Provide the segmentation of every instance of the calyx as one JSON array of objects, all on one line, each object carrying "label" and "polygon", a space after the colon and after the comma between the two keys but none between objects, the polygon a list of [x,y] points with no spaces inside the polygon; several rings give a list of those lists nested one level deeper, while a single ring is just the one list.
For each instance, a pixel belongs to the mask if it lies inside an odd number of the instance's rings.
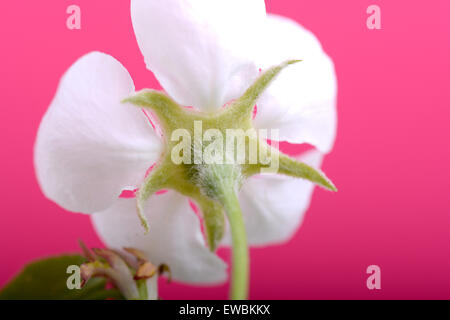
[{"label": "calyx", "polygon": [[[207,113],[180,106],[168,96],[161,92],[153,90],[145,89],[122,101],[149,110],[156,116],[163,134],[164,144],[164,150],[160,159],[146,178],[137,193],[137,206],[142,225],[148,232],[149,224],[144,213],[144,206],[150,196],[161,189],[172,189],[194,200],[201,210],[204,219],[208,245],[211,250],[215,250],[224,233],[225,222],[223,201],[222,197],[230,191],[236,192],[244,180],[251,176],[268,170],[270,166],[266,161],[259,161],[255,164],[248,160],[249,153],[248,149],[252,142],[257,146],[257,150],[271,158],[276,158],[278,162],[278,169],[276,173],[306,179],[327,189],[333,191],[337,190],[331,181],[321,172],[306,164],[293,159],[272,147],[264,140],[246,133],[254,129],[252,123],[253,110],[257,100],[267,87],[284,68],[300,61],[291,60],[269,69],[262,73],[246,91],[242,96],[227,106],[212,113]],[[209,144],[205,144],[196,137],[196,130],[200,124],[204,132],[211,129],[225,137],[228,130],[233,129],[244,134],[247,141],[244,163],[237,161],[234,153],[229,155],[225,149],[219,156],[225,158],[225,163],[209,163],[198,156],[204,154]],[[173,136],[180,136],[180,132],[187,133],[191,138],[189,150],[182,149],[183,157],[190,159],[189,163],[173,163],[173,153],[180,153],[179,140],[174,141]]]}]

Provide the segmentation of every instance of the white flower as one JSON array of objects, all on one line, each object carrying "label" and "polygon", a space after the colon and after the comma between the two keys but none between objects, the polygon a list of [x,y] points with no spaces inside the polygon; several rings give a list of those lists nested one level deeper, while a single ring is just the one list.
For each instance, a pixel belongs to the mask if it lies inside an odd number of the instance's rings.
[{"label": "white flower", "polygon": [[[170,266],[174,278],[184,282],[207,283],[220,282],[226,280],[226,264],[205,246],[199,219],[190,207],[189,199],[171,190],[163,194],[151,196],[145,213],[151,225],[150,232],[145,235],[137,216],[135,199],[118,198],[123,190],[133,190],[141,184],[149,167],[159,159],[164,146],[159,136],[153,129],[143,111],[120,101],[134,93],[133,81],[124,67],[112,57],[102,53],[94,52],[81,57],[63,76],[56,95],[40,125],[35,148],[35,163],[38,179],[45,195],[69,211],[93,213],[93,222],[97,231],[108,246],[113,248],[132,247],[143,250],[154,264],[166,263]],[[289,59],[302,59],[302,63],[288,67],[260,97],[254,124],[256,128],[279,129],[281,139],[294,143],[310,143],[319,149],[304,155],[304,160],[317,167],[321,165],[322,154],[330,151],[334,142],[336,126],[336,83],[333,64],[314,35],[293,21],[282,17],[266,14],[264,0],[131,0],[131,16],[138,43],[148,67],[155,75],[167,93],[180,104],[208,111],[219,108],[230,100],[238,98],[257,76],[260,70]],[[305,180],[269,174],[253,177],[245,181],[239,194],[250,245],[262,245],[286,241],[297,229],[308,206],[314,185]]]}]

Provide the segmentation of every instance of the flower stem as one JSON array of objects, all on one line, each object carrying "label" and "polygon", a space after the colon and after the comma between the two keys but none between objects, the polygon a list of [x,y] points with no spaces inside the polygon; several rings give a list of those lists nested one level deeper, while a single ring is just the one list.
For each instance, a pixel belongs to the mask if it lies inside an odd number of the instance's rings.
[{"label": "flower stem", "polygon": [[249,265],[248,250],[245,226],[239,202],[234,191],[232,191],[227,193],[223,200],[223,204],[228,217],[232,238],[232,272],[231,283],[230,298],[233,300],[242,300],[247,299],[248,293]]}]

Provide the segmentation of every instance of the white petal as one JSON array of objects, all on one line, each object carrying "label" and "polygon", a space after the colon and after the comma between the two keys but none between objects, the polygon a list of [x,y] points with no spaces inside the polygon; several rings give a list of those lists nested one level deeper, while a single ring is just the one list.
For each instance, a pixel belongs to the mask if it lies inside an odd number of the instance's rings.
[{"label": "white petal", "polygon": [[142,111],[134,106],[123,104],[120,101],[134,92],[134,86],[131,78],[125,68],[111,56],[96,51],[81,57],[63,76],[55,97],[41,122],[36,141],[34,159],[38,180],[45,195],[67,210],[78,212],[89,213],[105,209],[112,204],[124,188],[135,185],[143,179],[146,171],[159,157],[161,146],[159,139],[153,131]]},{"label": "white petal", "polygon": [[126,247],[133,247],[146,253],[148,259],[154,264],[166,263],[170,268],[174,279],[189,283],[216,283],[225,281],[227,276],[225,263],[207,248],[202,234],[199,219],[191,209],[187,198],[172,191],[152,196],[146,207],[146,215],[150,224],[150,231],[145,235],[136,212],[136,199],[121,199],[112,207],[102,212],[94,214],[91,219],[98,233],[107,245],[112,248],[119,249]]},{"label": "white petal", "polygon": [[[303,216],[309,205],[314,187],[312,183],[306,180],[273,174],[262,174],[250,178],[244,182],[239,194],[239,198],[246,228],[249,245],[257,246],[280,243],[287,241],[292,237],[301,224]],[[316,150],[312,150],[302,155],[299,160],[305,162],[314,167],[319,167],[322,160],[322,154]],[[222,242],[226,245],[231,244],[229,231]]]},{"label": "white petal", "polygon": [[221,107],[224,103],[241,95],[257,74],[257,69],[253,58],[265,18],[265,5],[263,0],[131,0],[131,12],[134,30],[141,50],[148,68],[154,73],[163,87],[178,103],[207,110]]},{"label": "white petal", "polygon": [[274,129],[279,129],[280,140],[284,140],[293,143],[308,143],[313,145],[324,152],[329,152],[334,142],[336,131],[336,98],[337,86],[333,62],[323,51],[319,42],[314,35],[292,20],[278,16],[268,15],[267,20],[267,27],[265,48],[261,50],[260,63],[263,69],[290,59],[302,59],[299,63],[287,67],[271,85],[261,97],[258,103],[258,112],[255,119],[255,126],[259,128]]}]

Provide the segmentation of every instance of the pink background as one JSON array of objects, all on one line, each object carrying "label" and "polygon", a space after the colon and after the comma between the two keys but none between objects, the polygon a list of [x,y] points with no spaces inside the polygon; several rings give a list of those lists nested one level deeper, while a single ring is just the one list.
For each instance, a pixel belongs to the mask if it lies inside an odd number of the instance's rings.
[{"label": "pink background", "polygon": [[[450,200],[448,188],[450,177],[449,125],[450,109],[450,3],[444,0],[412,1],[400,0],[294,1],[266,0],[268,11],[294,18],[315,33],[335,62],[339,81],[339,131],[334,151],[325,159],[324,170],[336,183],[340,190],[337,194],[316,190],[302,227],[289,244],[251,250],[251,298],[287,299],[334,298],[391,299],[406,298],[450,298]],[[133,76],[137,88],[159,87],[152,74],[146,70],[132,30],[128,1],[48,0],[44,1],[0,1],[1,65],[1,166],[0,243],[1,249],[0,286],[12,277],[26,261],[48,255],[78,250],[76,239],[81,238],[91,246],[101,246],[87,216],[66,212],[43,196],[37,184],[32,163],[32,151],[38,125],[54,94],[61,75],[78,57],[92,50],[107,52],[123,63]],[[227,298],[227,285],[208,288],[196,288],[175,284],[162,284],[162,298]],[[77,3],[82,9],[82,31],[66,29],[66,7]],[[369,31],[366,27],[366,8],[371,4],[380,5],[382,14],[382,30]],[[381,266],[382,289],[370,291],[366,288],[366,267],[372,264]],[[223,250],[220,254],[228,260],[230,252]]]}]

